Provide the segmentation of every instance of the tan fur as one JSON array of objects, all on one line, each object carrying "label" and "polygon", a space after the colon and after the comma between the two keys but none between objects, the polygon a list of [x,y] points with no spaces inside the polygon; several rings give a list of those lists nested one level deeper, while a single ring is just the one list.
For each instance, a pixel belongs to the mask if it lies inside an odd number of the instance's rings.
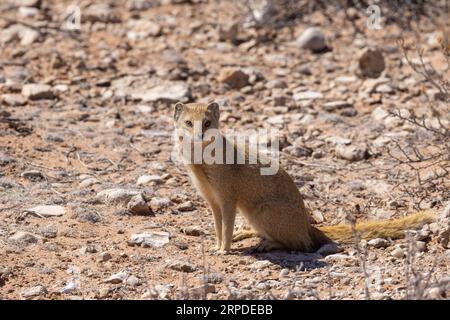
[{"label": "tan fur", "polygon": [[[411,215],[396,219],[376,221],[366,221],[356,224],[356,231],[363,239],[386,238],[398,239],[404,237],[404,230],[417,229],[428,223],[434,222],[435,218],[431,213],[425,212],[420,212]],[[350,225],[346,224],[342,224],[338,225],[321,227],[319,229],[328,237],[340,243],[348,243],[353,241],[354,237]]]},{"label": "tan fur", "polygon": [[[238,234],[235,239],[242,239],[257,234],[263,238],[260,248],[264,250],[280,248],[308,252],[318,249],[322,244],[332,241],[349,242],[352,238],[352,231],[350,225],[340,225],[325,227],[318,229],[310,225],[307,212],[302,197],[295,184],[288,174],[281,167],[275,175],[261,175],[260,170],[263,164],[249,164],[247,160],[245,164],[185,164],[194,185],[211,207],[214,217],[218,250],[223,253],[228,252],[231,247],[236,211],[238,210],[243,215],[254,230]],[[219,128],[218,105],[214,103],[210,104],[185,104],[177,103],[175,107],[175,128],[187,130],[192,136],[201,136],[201,131],[207,129],[203,126],[186,126],[190,122],[199,121],[204,124],[208,122],[211,128]],[[356,228],[364,238],[385,237],[397,238],[403,235],[402,230],[416,228],[431,221],[433,217],[429,214],[417,214],[405,218],[389,221],[370,221],[357,224]],[[247,150],[233,146],[236,153],[241,153],[248,159]],[[220,137],[228,143],[225,137]]]}]

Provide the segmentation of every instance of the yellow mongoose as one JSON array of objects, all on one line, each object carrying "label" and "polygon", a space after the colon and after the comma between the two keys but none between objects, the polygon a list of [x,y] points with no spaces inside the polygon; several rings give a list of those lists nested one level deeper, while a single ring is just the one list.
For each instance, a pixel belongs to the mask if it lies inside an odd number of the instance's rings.
[{"label": "yellow mongoose", "polygon": [[[264,239],[259,246],[258,250],[285,249],[309,252],[316,250],[323,244],[333,241],[342,242],[349,242],[353,237],[350,225],[339,225],[316,228],[309,223],[307,211],[300,193],[290,176],[281,167],[274,175],[262,175],[259,169],[263,166],[259,161],[255,164],[219,163],[194,162],[191,153],[189,157],[184,157],[184,163],[195,186],[211,207],[214,218],[217,243],[217,248],[220,253],[227,253],[231,248],[236,211],[240,211],[254,230],[237,236],[240,239],[257,234]],[[200,104],[185,104],[178,102],[174,108],[175,131],[183,133],[177,135],[178,148],[186,147],[186,138],[190,139],[187,145],[192,152],[196,143],[201,145],[201,150],[206,150],[212,141],[216,139],[222,143],[223,148],[232,146],[234,157],[243,156],[248,160],[248,150],[231,143],[219,132],[219,107],[218,103]],[[398,238],[403,236],[403,230],[418,228],[434,219],[430,213],[418,213],[403,218],[385,221],[371,221],[359,223],[355,226],[362,238],[369,239],[380,237]],[[204,134],[212,129],[220,133],[213,139],[207,139]],[[225,151],[217,157],[225,160]],[[220,150],[214,150],[211,155],[216,156]]]}]

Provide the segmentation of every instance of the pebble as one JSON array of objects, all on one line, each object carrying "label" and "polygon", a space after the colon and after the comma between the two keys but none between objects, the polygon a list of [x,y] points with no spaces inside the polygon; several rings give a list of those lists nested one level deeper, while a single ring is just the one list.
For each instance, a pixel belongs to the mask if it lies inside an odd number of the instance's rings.
[{"label": "pebble", "polygon": [[204,235],[205,232],[198,226],[190,226],[183,228],[181,231],[187,235],[192,236],[199,236]]},{"label": "pebble", "polygon": [[137,234],[133,234],[130,238],[129,242],[127,242],[131,245],[139,245],[143,247],[159,248],[162,247],[168,243],[169,243],[169,238],[170,234],[167,232],[157,231],[153,231],[155,232],[145,232]]},{"label": "pebble", "polygon": [[312,217],[316,223],[321,223],[325,221],[323,214],[318,210],[314,210],[311,215],[312,215]]},{"label": "pebble", "polygon": [[140,281],[136,276],[132,275],[130,276],[126,279],[126,284],[131,286],[134,287],[138,286],[142,283]]},{"label": "pebble", "polygon": [[268,123],[274,125],[284,125],[285,121],[284,118],[284,114],[270,117],[266,120],[267,122]]},{"label": "pebble", "polygon": [[145,102],[153,102],[162,101],[170,103],[174,103],[180,101],[184,101],[191,96],[191,90],[189,86],[186,82],[180,81],[160,81],[160,83],[149,88],[138,88],[130,92],[130,97],[134,100],[141,100]]},{"label": "pebble", "polygon": [[351,139],[344,138],[339,136],[334,136],[330,137],[327,137],[325,140],[325,141],[334,145],[347,145],[351,144]]},{"label": "pebble", "polygon": [[427,290],[426,294],[430,299],[437,300],[442,299],[442,289],[441,291],[440,287],[432,287]]},{"label": "pebble", "polygon": [[317,253],[322,255],[323,256],[332,255],[330,254],[335,254],[342,251],[343,249],[336,244],[334,243],[327,243],[329,244],[325,244],[318,249],[317,252]]},{"label": "pebble", "polygon": [[347,273],[343,272],[330,272],[330,276],[334,278],[337,278],[342,279],[347,277],[348,276]]},{"label": "pebble", "polygon": [[219,28],[219,37],[220,41],[227,41],[232,43],[236,43],[238,34],[239,27],[238,23],[233,22],[225,25],[221,25]]},{"label": "pebble", "polygon": [[18,94],[3,94],[2,97],[2,102],[9,106],[21,106],[25,105],[27,101],[22,95]]},{"label": "pebble", "polygon": [[376,239],[372,239],[367,242],[368,245],[377,248],[385,248],[389,246],[390,244],[388,240],[381,238],[374,238]]},{"label": "pebble", "polygon": [[377,107],[372,111],[371,116],[376,123],[383,123],[385,119],[386,118],[390,115],[389,114],[385,109],[381,107]]},{"label": "pebble", "polygon": [[375,78],[379,77],[385,68],[385,63],[382,51],[380,49],[372,48],[366,48],[359,54],[358,61],[359,70],[362,76],[371,78]]},{"label": "pebble", "polygon": [[325,103],[323,105],[324,110],[330,112],[346,108],[352,108],[353,106],[350,102],[344,101],[333,101]]},{"label": "pebble", "polygon": [[69,282],[61,289],[61,293],[66,294],[70,294],[75,292],[79,289],[80,285],[79,281],[77,281],[73,280]]},{"label": "pebble", "polygon": [[416,241],[416,247],[419,252],[425,252],[427,248],[426,242],[422,241]]},{"label": "pebble", "polygon": [[115,274],[110,276],[110,277],[103,281],[106,283],[117,284],[124,282],[127,279],[128,275],[129,274],[125,271],[121,271],[121,272]]},{"label": "pebble", "polygon": [[134,214],[139,215],[149,215],[153,213],[145,200],[141,194],[137,194],[131,198],[127,205],[127,209]]},{"label": "pebble", "polygon": [[91,22],[93,23],[97,22],[108,23],[120,22],[120,20],[115,14],[110,4],[106,3],[94,3],[89,6],[83,10],[83,20],[87,22]]},{"label": "pebble", "polygon": [[64,142],[64,137],[59,135],[49,134],[47,134],[45,139],[48,141],[53,142]]},{"label": "pebble", "polygon": [[266,82],[265,87],[269,89],[272,89],[277,88],[282,89],[287,88],[287,84],[283,80],[275,79],[273,80],[269,80],[271,81]]},{"label": "pebble", "polygon": [[330,254],[332,255],[327,255],[324,259],[325,262],[337,262],[347,260],[355,260],[355,257],[350,256],[345,254]]},{"label": "pebble", "polygon": [[426,230],[421,230],[417,232],[416,239],[419,241],[424,241],[429,240],[430,234],[430,232]]},{"label": "pebble", "polygon": [[172,290],[174,286],[172,284],[168,284],[166,285],[157,285],[153,288],[155,289],[157,293],[157,297],[158,297],[161,299],[167,299]]},{"label": "pebble", "polygon": [[384,136],[379,136],[379,137],[372,141],[373,146],[378,148],[383,147],[387,145],[391,142],[391,138]]},{"label": "pebble", "polygon": [[149,205],[150,207],[153,212],[160,212],[172,205],[172,201],[170,199],[158,197],[154,197],[150,200]]},{"label": "pebble", "polygon": [[31,208],[25,210],[29,212],[34,212],[39,215],[45,217],[55,217],[64,215],[66,213],[66,209],[62,206],[56,205],[42,205]]},{"label": "pebble", "polygon": [[262,290],[267,290],[268,288],[267,284],[264,282],[259,282],[256,286],[257,289]]},{"label": "pebble", "polygon": [[144,176],[140,176],[137,180],[137,185],[140,186],[145,185],[151,182],[156,184],[160,184],[163,183],[163,179],[158,175],[142,175]]},{"label": "pebble", "polygon": [[223,274],[219,273],[207,273],[206,277],[206,281],[209,283],[218,284],[223,282],[224,281],[224,277]]},{"label": "pebble", "polygon": [[1,152],[0,153],[0,166],[5,166],[14,163],[16,160],[11,156],[5,153]]},{"label": "pebble", "polygon": [[63,93],[67,92],[69,90],[69,86],[64,84],[58,84],[60,85],[55,85],[53,88],[56,92]]},{"label": "pebble", "polygon": [[180,211],[184,212],[191,211],[195,210],[195,207],[192,201],[186,201],[177,206],[177,209]]},{"label": "pebble", "polygon": [[218,78],[218,82],[224,83],[230,86],[231,88],[236,89],[240,89],[248,85],[249,83],[249,75],[242,71],[242,70],[234,68],[225,68],[223,69],[222,69]]},{"label": "pebble", "polygon": [[37,243],[39,239],[37,236],[31,233],[23,231],[18,231],[8,238],[9,241],[16,242],[24,243],[29,244]]},{"label": "pebble", "polygon": [[384,83],[386,84],[382,84],[376,87],[375,92],[382,93],[394,93],[395,91],[395,90],[390,84]]},{"label": "pebble", "polygon": [[17,38],[19,39],[22,46],[28,46],[37,41],[40,35],[38,31],[32,29],[20,24],[13,24],[7,28],[0,31],[0,44],[5,44]]},{"label": "pebble", "polygon": [[26,170],[28,171],[24,171],[21,175],[22,177],[34,182],[40,181],[45,179],[44,175],[39,171],[37,170]]},{"label": "pebble", "polygon": [[271,267],[273,264],[268,260],[260,260],[262,261],[257,261],[253,263],[249,266],[250,268],[251,269],[255,271],[259,271],[266,268]]},{"label": "pebble", "polygon": [[185,272],[190,273],[196,271],[197,269],[196,265],[193,264],[185,261],[177,260],[176,261],[172,261],[168,263],[167,262],[167,267],[173,270]]},{"label": "pebble", "polygon": [[48,99],[52,99],[56,97],[51,86],[43,84],[25,84],[22,89],[22,95],[26,98],[30,100]]},{"label": "pebble", "polygon": [[196,287],[192,288],[189,289],[189,295],[193,297],[194,298],[200,298],[204,297],[205,294],[211,294],[216,292],[216,287],[212,284],[208,284],[208,283],[201,286]]},{"label": "pebble", "polygon": [[100,182],[97,178],[91,177],[88,178],[83,180],[79,183],[79,187],[82,188],[87,188],[92,186],[96,184],[99,184]]},{"label": "pebble", "polygon": [[42,228],[41,228],[40,232],[42,236],[43,236],[46,238],[56,238],[58,233],[58,229],[56,227],[52,226],[46,226]]},{"label": "pebble", "polygon": [[321,29],[317,27],[310,27],[303,31],[303,33],[297,38],[297,42],[300,48],[308,49],[314,52],[319,52],[325,49],[326,48],[326,44],[325,37]]},{"label": "pebble", "polygon": [[279,277],[282,278],[287,277],[289,274],[289,269],[285,268],[283,268],[280,272]]},{"label": "pebble", "polygon": [[21,292],[21,297],[25,299],[31,299],[37,297],[43,296],[43,295],[47,294],[48,291],[47,291],[46,287],[42,286],[43,285],[39,285],[37,286],[25,289]]},{"label": "pebble", "polygon": [[161,26],[157,23],[146,19],[142,19],[136,20],[131,19],[127,26],[131,29],[126,34],[128,39],[133,40],[140,40],[145,39],[149,37],[156,37],[160,35],[162,30]]},{"label": "pebble", "polygon": [[404,258],[405,254],[403,250],[399,247],[396,247],[391,253],[392,256],[398,259],[400,259]]},{"label": "pebble", "polygon": [[96,253],[100,250],[99,249],[97,245],[92,243],[88,243],[85,247],[81,248],[80,252],[81,251],[83,253]]},{"label": "pebble", "polygon": [[306,91],[304,92],[297,92],[293,94],[293,99],[296,101],[308,100],[321,99],[323,98],[323,94],[319,92],[311,91]]},{"label": "pebble", "polygon": [[346,84],[355,82],[359,79],[357,77],[353,76],[340,76],[335,79],[335,81],[338,83],[342,83]]},{"label": "pebble", "polygon": [[83,221],[91,222],[92,223],[96,223],[102,220],[102,216],[95,210],[83,207],[76,207],[75,210],[75,216],[76,216],[78,220]]},{"label": "pebble", "polygon": [[127,204],[131,199],[134,196],[140,194],[140,192],[139,191],[124,189],[109,189],[99,192],[96,196],[97,200],[98,200],[105,204],[114,204],[123,203]]},{"label": "pebble", "polygon": [[346,146],[348,145],[338,145],[335,149],[337,156],[340,158],[351,161],[360,161],[369,158],[370,154],[369,156],[368,149],[353,145]]},{"label": "pebble", "polygon": [[112,260],[112,255],[110,253],[105,251],[106,252],[101,252],[99,255],[99,261],[101,262],[105,262],[110,260],[111,258]]},{"label": "pebble", "polygon": [[101,298],[105,298],[109,295],[110,291],[110,289],[105,287],[103,287],[99,289],[98,293],[98,297]]}]

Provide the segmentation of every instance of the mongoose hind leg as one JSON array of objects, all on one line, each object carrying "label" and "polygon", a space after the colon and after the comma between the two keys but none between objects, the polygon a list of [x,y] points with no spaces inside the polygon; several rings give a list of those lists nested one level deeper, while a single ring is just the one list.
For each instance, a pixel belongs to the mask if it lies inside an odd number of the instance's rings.
[{"label": "mongoose hind leg", "polygon": [[258,237],[259,235],[255,230],[251,229],[246,229],[242,230],[239,230],[234,233],[232,241],[235,242],[241,241],[248,238]]},{"label": "mongoose hind leg", "polygon": [[306,251],[311,251],[313,245],[313,241],[306,212],[302,206],[294,202],[286,201],[272,201],[261,204],[257,211],[252,212],[251,224],[261,235],[261,237],[273,243],[263,245],[262,249],[268,248]]}]

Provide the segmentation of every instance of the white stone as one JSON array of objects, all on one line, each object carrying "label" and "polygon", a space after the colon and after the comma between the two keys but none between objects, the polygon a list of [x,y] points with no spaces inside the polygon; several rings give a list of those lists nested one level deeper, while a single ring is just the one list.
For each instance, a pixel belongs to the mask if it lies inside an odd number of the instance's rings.
[{"label": "white stone", "polygon": [[44,295],[47,293],[47,290],[44,286],[40,285],[39,285],[34,287],[25,289],[21,293],[21,297],[25,299],[30,299]]},{"label": "white stone", "polygon": [[298,92],[294,93],[293,98],[293,99],[297,101],[306,100],[322,99],[323,98],[323,94],[319,92],[311,91],[307,91],[303,92]]},{"label": "white stone", "polygon": [[63,207],[58,205],[41,205],[25,210],[27,211],[34,212],[39,215],[45,217],[50,217],[61,216],[65,214],[67,210]]},{"label": "white stone", "polygon": [[250,267],[251,269],[255,271],[259,271],[263,269],[267,268],[273,265],[269,260],[260,260],[262,261],[257,261],[251,264]]},{"label": "white stone", "polygon": [[134,190],[120,189],[108,189],[102,191],[97,194],[96,198],[100,201],[106,204],[128,203],[132,197],[140,193],[140,192]]},{"label": "white stone", "polygon": [[81,188],[85,188],[90,187],[96,184],[97,184],[101,182],[97,179],[93,177],[89,177],[89,178],[82,180],[79,185]]},{"label": "white stone", "polygon": [[389,246],[389,241],[385,240],[387,239],[379,238],[374,238],[376,239],[372,239],[367,242],[369,246],[371,246],[377,248],[385,248]]},{"label": "white stone", "polygon": [[53,99],[55,96],[52,87],[48,85],[42,84],[25,84],[22,88],[22,95],[26,98],[31,100],[48,99]]},{"label": "white stone", "polygon": [[310,49],[311,50],[317,52],[315,51],[320,51],[326,48],[326,46],[325,37],[320,28],[316,27],[310,27],[303,31],[299,38],[298,36],[297,42],[300,48]]},{"label": "white stone", "polygon": [[129,244],[134,245],[141,245],[142,247],[146,247],[159,248],[169,243],[169,239],[170,235],[168,232],[154,231],[152,232],[146,232],[135,234],[132,235],[129,241]]},{"label": "white stone", "polygon": [[137,180],[137,184],[138,186],[145,185],[151,182],[155,183],[159,183],[158,184],[163,182],[162,178],[158,175],[142,175],[144,176],[140,176]]},{"label": "white stone", "polygon": [[167,81],[165,82],[161,81],[161,83],[153,87],[146,90],[135,90],[130,92],[131,98],[137,100],[141,100],[145,102],[153,102],[163,100],[161,101],[175,102],[183,100],[190,96],[190,89],[187,83],[180,81]]},{"label": "white stone", "polygon": [[33,243],[37,243],[39,239],[37,236],[31,233],[23,231],[18,231],[8,238],[9,241],[16,242],[23,242],[29,244]]},{"label": "white stone", "polygon": [[127,278],[128,277],[128,273],[126,271],[122,271],[118,273],[110,276],[110,277],[105,280],[103,281],[107,283],[118,284],[124,282]]},{"label": "white stone", "polygon": [[396,247],[391,253],[392,256],[398,259],[402,259],[405,255],[404,251],[399,247]]}]

